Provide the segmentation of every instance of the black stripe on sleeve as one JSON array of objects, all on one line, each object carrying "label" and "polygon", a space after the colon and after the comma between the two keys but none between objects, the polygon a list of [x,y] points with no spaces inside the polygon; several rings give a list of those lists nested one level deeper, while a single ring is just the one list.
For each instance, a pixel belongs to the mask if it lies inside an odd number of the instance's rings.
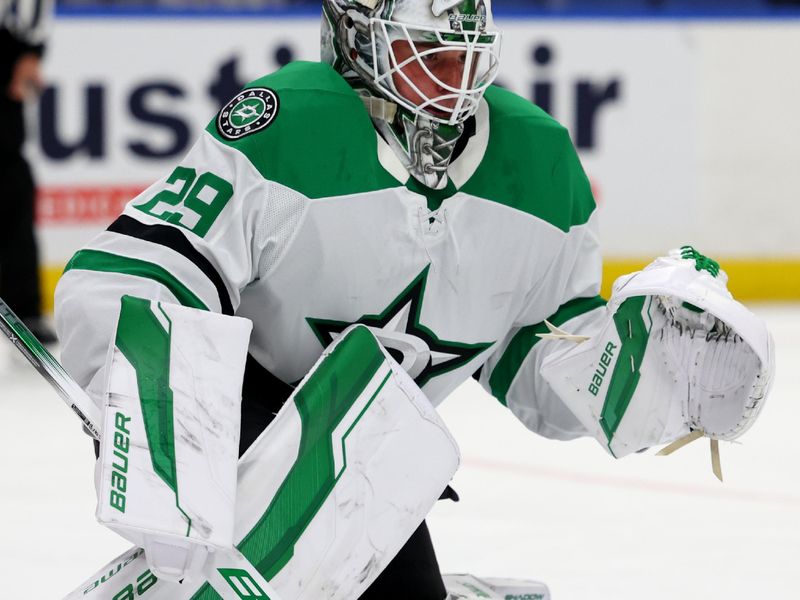
[{"label": "black stripe on sleeve", "polygon": [[180,230],[166,225],[146,225],[127,215],[122,215],[108,227],[108,231],[161,245],[167,247],[183,256],[191,262],[211,281],[218,293],[222,313],[228,315],[234,315],[232,303],[223,279],[208,259],[199,252],[188,240]]}]

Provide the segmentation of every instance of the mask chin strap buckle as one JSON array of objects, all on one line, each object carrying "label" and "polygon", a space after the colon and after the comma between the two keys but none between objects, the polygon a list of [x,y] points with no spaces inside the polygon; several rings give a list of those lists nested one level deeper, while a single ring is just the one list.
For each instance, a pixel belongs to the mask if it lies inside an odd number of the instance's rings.
[{"label": "mask chin strap buckle", "polygon": [[442,189],[446,186],[447,178],[446,173],[449,161],[449,154],[444,158],[434,150],[442,145],[437,135],[438,123],[432,122],[419,118],[413,133],[409,131],[411,135],[409,146],[411,161],[410,172],[419,174],[424,185],[432,189]]}]

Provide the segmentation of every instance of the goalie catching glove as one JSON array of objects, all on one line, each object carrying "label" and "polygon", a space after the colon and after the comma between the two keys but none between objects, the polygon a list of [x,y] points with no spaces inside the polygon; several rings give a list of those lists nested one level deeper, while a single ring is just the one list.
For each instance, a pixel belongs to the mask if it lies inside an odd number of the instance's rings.
[{"label": "goalie catching glove", "polygon": [[[615,281],[606,319],[598,334],[586,339],[559,332],[548,336],[577,342],[550,356],[542,365],[541,374],[588,431],[617,458],[656,445],[678,441],[672,449],[700,436],[711,437],[713,450],[717,440],[733,440],[746,431],[760,413],[773,376],[774,345],[764,322],[735,300],[726,288],[727,277],[718,264],[686,246],[654,261],[642,271],[624,276]],[[714,472],[721,478],[717,459]]]}]

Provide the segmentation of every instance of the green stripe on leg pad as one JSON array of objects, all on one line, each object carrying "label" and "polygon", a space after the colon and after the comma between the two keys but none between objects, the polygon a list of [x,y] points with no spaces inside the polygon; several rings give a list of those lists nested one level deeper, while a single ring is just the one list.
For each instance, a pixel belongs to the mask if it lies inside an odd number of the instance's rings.
[{"label": "green stripe on leg pad", "polygon": [[[355,327],[339,343],[295,394],[293,401],[301,420],[301,437],[297,459],[259,521],[237,547],[267,580],[271,580],[293,556],[295,545],[332,491],[337,481],[346,470],[346,453],[344,468],[336,472],[334,460],[334,444],[341,448],[342,440],[333,439],[334,431],[374,379],[386,359],[373,335],[364,327]],[[219,597],[207,582],[191,600],[211,600]],[[367,407],[374,401],[391,375],[390,371],[368,401]],[[356,424],[366,411],[366,407],[355,419]],[[352,425],[344,434],[345,439],[352,430]]]},{"label": "green stripe on leg pad", "polygon": [[187,536],[191,527],[191,519],[180,509],[174,436],[173,394],[169,384],[170,370],[171,321],[162,310],[167,329],[152,311],[162,309],[157,303],[142,299],[124,295],[122,299],[115,344],[135,370],[139,397],[147,440],[154,472],[175,493],[176,505],[187,520]]}]

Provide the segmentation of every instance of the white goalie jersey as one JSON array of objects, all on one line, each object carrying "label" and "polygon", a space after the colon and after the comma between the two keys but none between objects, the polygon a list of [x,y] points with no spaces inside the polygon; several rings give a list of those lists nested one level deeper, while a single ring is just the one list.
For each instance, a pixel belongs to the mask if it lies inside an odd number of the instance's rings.
[{"label": "white goalie jersey", "polygon": [[604,301],[598,297],[601,273],[594,204],[589,185],[565,129],[527,101],[499,88],[489,88],[478,112],[473,135],[466,134],[449,169],[450,180],[445,190],[433,191],[416,184],[376,132],[357,94],[329,65],[298,62],[253,83],[223,109],[184,160],[173,171],[130,202],[120,217],[72,258],[56,292],[56,318],[66,368],[87,387],[103,365],[117,319],[120,299],[125,294],[245,317],[254,323],[247,368],[273,384],[252,394],[245,379],[245,402],[281,402],[336,337],[354,322],[366,325],[436,405],[476,371],[484,386],[537,433],[566,440],[587,431],[537,373],[546,353],[560,342],[542,341],[536,334],[547,333],[546,323],[581,329],[604,314]]}]

